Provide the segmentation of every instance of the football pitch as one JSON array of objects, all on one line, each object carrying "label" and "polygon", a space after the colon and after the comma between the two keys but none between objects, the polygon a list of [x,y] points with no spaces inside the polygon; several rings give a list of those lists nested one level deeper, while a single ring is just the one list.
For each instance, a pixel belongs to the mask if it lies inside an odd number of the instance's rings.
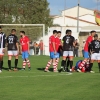
[{"label": "football pitch", "polygon": [[[16,72],[12,71],[13,72],[8,72],[7,69],[7,57],[8,56],[4,57],[4,68],[5,68],[1,74],[0,72],[0,100],[100,100],[100,73],[98,73],[98,65],[95,63],[93,67],[93,70],[97,73],[91,74],[93,73],[79,73],[75,72],[71,74],[65,73],[67,72],[57,73],[53,73],[52,71],[52,67],[50,68],[51,72],[48,73],[44,72],[44,69],[46,65],[49,58],[48,56],[30,56],[31,66],[31,71],[29,71],[27,67],[25,71],[20,70]],[[22,60],[20,56],[19,59],[19,65],[18,63],[19,70],[22,66]],[[74,65],[77,60],[81,59],[83,58],[74,58]],[[14,64],[14,58],[12,61],[12,67]],[[60,64],[59,62],[59,67],[57,68],[60,68]]]}]

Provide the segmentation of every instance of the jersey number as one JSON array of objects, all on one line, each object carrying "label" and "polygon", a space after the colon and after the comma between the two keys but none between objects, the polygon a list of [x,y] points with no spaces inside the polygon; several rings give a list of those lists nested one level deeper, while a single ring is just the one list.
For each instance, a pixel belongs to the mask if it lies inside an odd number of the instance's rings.
[{"label": "jersey number", "polygon": [[12,44],[13,42],[13,38],[9,38],[9,44]]},{"label": "jersey number", "polygon": [[69,43],[69,39],[67,39],[66,41],[67,45]]},{"label": "jersey number", "polygon": [[99,42],[95,42],[95,48],[100,48],[100,46]]}]

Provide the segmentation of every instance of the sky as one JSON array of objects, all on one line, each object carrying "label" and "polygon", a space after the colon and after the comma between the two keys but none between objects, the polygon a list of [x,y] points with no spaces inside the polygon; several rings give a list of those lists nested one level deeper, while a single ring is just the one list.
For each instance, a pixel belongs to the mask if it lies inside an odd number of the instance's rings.
[{"label": "sky", "polygon": [[[76,6],[77,6],[78,2],[78,0],[46,0],[49,2],[50,14],[53,15],[60,15],[61,11],[64,10],[65,6],[66,8],[66,9]],[[98,0],[98,3],[97,2],[97,0],[80,0],[80,6],[91,9],[97,9],[97,5],[98,5],[98,10],[100,10],[100,0]],[[66,3],[65,4],[65,2],[66,2]]]}]

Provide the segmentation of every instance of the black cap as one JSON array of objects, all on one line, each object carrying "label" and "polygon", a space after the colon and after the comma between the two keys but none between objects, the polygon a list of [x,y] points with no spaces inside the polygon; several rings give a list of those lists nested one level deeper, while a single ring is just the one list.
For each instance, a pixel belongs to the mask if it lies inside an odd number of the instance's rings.
[{"label": "black cap", "polygon": [[98,34],[95,34],[94,37],[98,37]]}]

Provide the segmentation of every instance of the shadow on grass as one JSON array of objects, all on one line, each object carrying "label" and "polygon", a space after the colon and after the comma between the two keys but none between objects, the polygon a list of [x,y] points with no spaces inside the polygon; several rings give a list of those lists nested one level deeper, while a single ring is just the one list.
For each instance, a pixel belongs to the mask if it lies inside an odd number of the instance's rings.
[{"label": "shadow on grass", "polygon": [[9,68],[3,67],[1,68],[4,70],[9,70]]},{"label": "shadow on grass", "polygon": [[[42,71],[46,70],[44,69],[46,68],[37,68],[37,70]],[[49,71],[53,72],[53,68],[49,68]]]},{"label": "shadow on grass", "polygon": [[[5,67],[2,67],[3,70],[7,70],[8,72],[9,68]],[[17,67],[18,70],[22,70],[22,68]],[[11,67],[13,69],[16,67]]]}]

